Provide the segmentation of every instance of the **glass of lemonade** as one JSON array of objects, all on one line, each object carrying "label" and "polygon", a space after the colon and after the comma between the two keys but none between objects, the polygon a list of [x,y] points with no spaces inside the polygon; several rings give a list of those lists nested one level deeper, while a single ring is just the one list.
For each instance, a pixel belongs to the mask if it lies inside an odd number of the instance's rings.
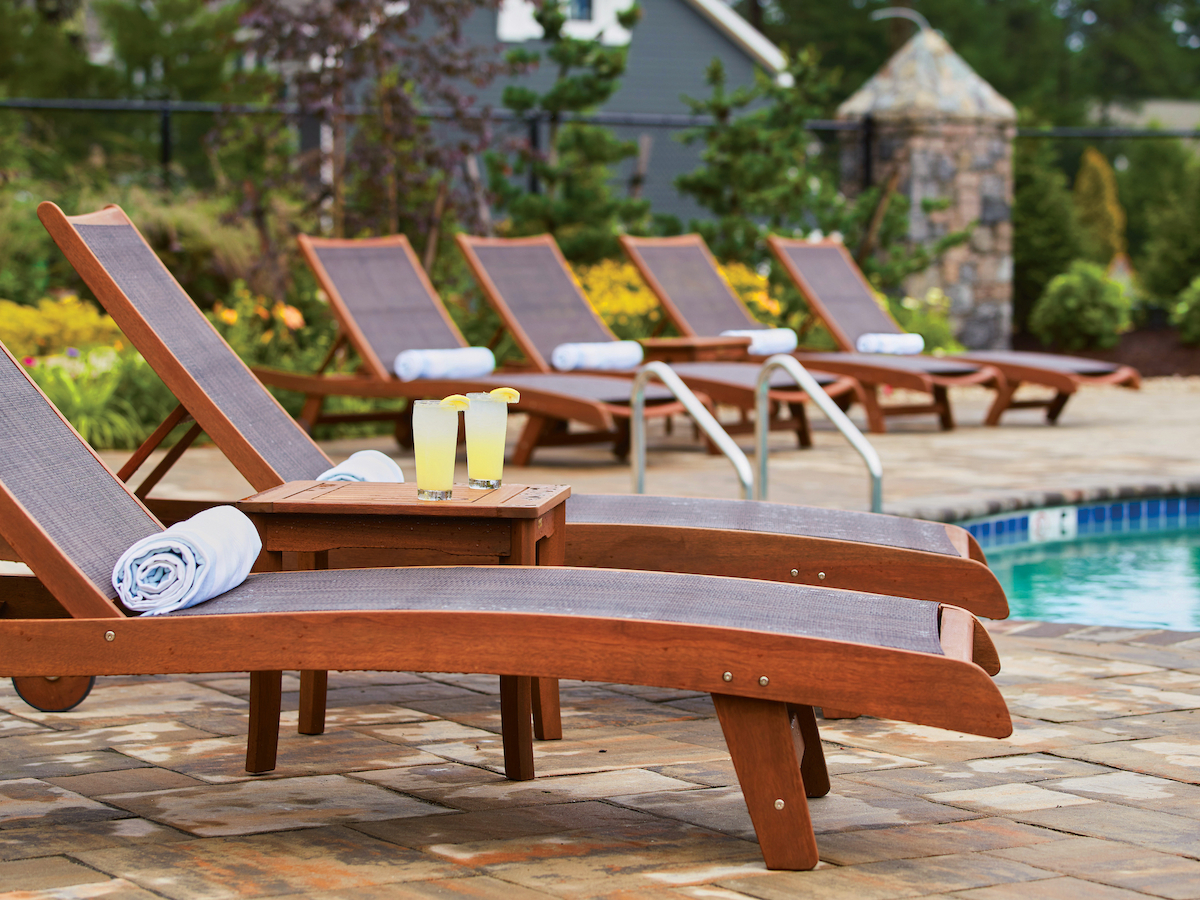
[{"label": "glass of lemonade", "polygon": [[508,404],[506,400],[489,393],[471,393],[467,395],[471,402],[464,414],[465,418],[468,474],[469,486],[476,489],[492,489],[500,487],[502,478],[505,448]]},{"label": "glass of lemonade", "polygon": [[452,498],[454,473],[459,421],[458,410],[437,400],[415,400],[412,406],[412,427],[414,444],[418,500],[448,500]]}]

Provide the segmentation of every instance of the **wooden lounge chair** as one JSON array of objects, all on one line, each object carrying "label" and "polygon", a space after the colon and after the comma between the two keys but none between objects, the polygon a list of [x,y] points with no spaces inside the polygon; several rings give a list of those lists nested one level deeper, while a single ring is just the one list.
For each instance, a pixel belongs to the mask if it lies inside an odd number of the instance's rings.
[{"label": "wooden lounge chair", "polygon": [[[474,237],[459,233],[456,239],[475,277],[532,366],[540,372],[553,372],[549,359],[555,347],[566,342],[611,342],[617,339],[588,303],[552,236],[548,235],[511,239]],[[724,425],[729,433],[750,432],[754,427],[747,417],[755,405],[754,390],[760,366],[749,362],[671,362],[671,367],[691,389],[701,391],[718,403],[736,407],[742,412],[742,422]],[[805,395],[785,373],[779,370],[772,375],[770,397],[776,408],[789,407],[791,419],[772,416],[772,430],[794,430],[800,447],[812,446],[805,410]],[[814,370],[812,374],[831,397],[848,402],[859,388],[855,380]]]},{"label": "wooden lounge chair", "polygon": [[[860,269],[843,245],[829,242],[816,243],[773,236],[767,239],[771,250],[843,349],[852,349],[859,335],[868,332],[898,334],[904,333],[893,318],[879,307]],[[965,363],[988,367],[1001,373],[1004,378],[985,420],[986,425],[998,425],[1004,412],[1010,409],[1045,407],[1047,423],[1055,424],[1070,396],[1084,385],[1118,385],[1136,389],[1140,387],[1140,374],[1132,367],[1083,358],[1047,353],[1004,350],[974,350],[939,360],[946,364]],[[1048,399],[1015,399],[1014,394],[1023,382],[1053,388],[1055,395]]]},{"label": "wooden lounge chair", "polygon": [[[1009,614],[1005,596],[974,539],[959,527],[870,514],[738,501],[691,501],[675,498],[576,497],[570,501],[566,554],[570,564],[732,575],[900,594],[961,605],[978,614],[1001,619]],[[189,439],[205,431],[258,491],[314,477],[332,464],[326,455],[282,409],[207,322],[124,216],[114,225],[89,224],[91,217],[67,218],[51,203],[39,210],[64,252],[123,330],[180,401],[180,407],[123,466],[118,477],[128,481],[177,423],[194,419]],[[302,672],[300,729],[314,735],[324,729],[323,671]],[[538,738],[561,736],[555,683],[534,684],[534,728]],[[135,490],[144,500],[191,442],[187,439],[178,442]],[[170,523],[192,514],[204,503],[149,500],[157,515]],[[122,251],[99,256],[90,247],[110,247],[122,241]],[[331,535],[329,548],[347,547],[345,534]],[[305,565],[341,564],[336,556],[331,563],[310,557]]]},{"label": "wooden lounge chair", "polygon": [[114,600],[109,577],[115,560],[131,543],[162,528],[147,508],[120,483],[41,394],[6,348],[0,355],[0,533],[30,565],[45,590],[35,601],[6,606],[0,621],[0,677],[67,680],[103,675],[252,671],[249,755],[276,755],[281,670],[322,668],[502,673],[517,682],[535,673],[711,692],[768,868],[811,869],[819,859],[805,796],[822,796],[830,788],[812,706],[846,706],[881,716],[1000,738],[1012,733],[1009,713],[988,672],[999,671],[995,651],[985,631],[967,611],[937,603],[736,579],[659,573],[526,567],[369,569],[258,574],[215,600],[165,616],[129,617]]},{"label": "wooden lounge chair", "polygon": [[[870,432],[885,433],[887,416],[935,414],[943,431],[954,428],[954,421],[947,390],[952,385],[987,384],[1003,392],[1005,379],[989,366],[925,356],[899,356],[851,352],[823,353],[801,351],[794,354],[803,364],[854,377],[863,386],[859,395],[867,417]],[[700,234],[666,238],[621,237],[622,247],[658,297],[665,312],[683,335],[716,336],[725,331],[763,328],[721,275],[716,262]],[[879,399],[879,387],[888,385],[930,395],[929,404],[882,404]],[[872,295],[868,295],[876,316],[887,319]],[[853,343],[842,350],[853,351]]]}]

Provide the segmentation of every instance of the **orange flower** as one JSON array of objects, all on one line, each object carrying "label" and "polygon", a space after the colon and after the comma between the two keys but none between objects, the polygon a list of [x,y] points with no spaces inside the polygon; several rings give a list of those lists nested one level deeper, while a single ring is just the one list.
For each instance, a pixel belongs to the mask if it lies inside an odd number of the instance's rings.
[{"label": "orange flower", "polygon": [[225,323],[229,325],[232,325],[236,323],[238,319],[238,315],[237,310],[230,308],[220,310],[218,314],[220,319]]},{"label": "orange flower", "polygon": [[305,321],[303,315],[296,307],[277,302],[273,310],[274,315],[291,331],[299,330],[305,326]]}]

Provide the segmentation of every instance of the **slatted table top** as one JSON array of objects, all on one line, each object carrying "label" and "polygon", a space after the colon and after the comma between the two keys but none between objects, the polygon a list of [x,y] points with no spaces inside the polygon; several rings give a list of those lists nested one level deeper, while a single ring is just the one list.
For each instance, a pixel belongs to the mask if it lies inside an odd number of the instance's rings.
[{"label": "slatted table top", "polygon": [[668,362],[693,361],[745,360],[751,340],[747,337],[724,336],[716,337],[701,337],[685,336],[681,337],[639,339],[647,360],[659,360]]},{"label": "slatted table top", "polygon": [[476,490],[464,485],[454,485],[452,499],[444,501],[422,501],[417,498],[416,483],[322,482],[295,480],[239,501],[236,506],[246,513],[370,514],[410,516],[489,518],[537,518],[564,502],[572,491],[568,485],[540,485],[506,484],[494,490]]}]

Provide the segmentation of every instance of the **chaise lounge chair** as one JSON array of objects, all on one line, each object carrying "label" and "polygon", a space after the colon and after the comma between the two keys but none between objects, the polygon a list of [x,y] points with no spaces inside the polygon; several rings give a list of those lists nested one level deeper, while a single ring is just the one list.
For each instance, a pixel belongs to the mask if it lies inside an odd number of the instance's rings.
[{"label": "chaise lounge chair", "polygon": [[[559,344],[570,342],[609,342],[618,340],[587,302],[552,235],[510,239],[474,237],[459,233],[456,239],[477,281],[535,370],[551,373],[550,357]],[[730,433],[753,431],[753,424],[745,420],[755,405],[755,388],[760,365],[743,362],[671,362],[671,367],[690,388],[704,393],[718,403],[736,407],[742,412],[743,422],[725,426]],[[805,395],[787,374],[779,370],[772,375],[770,398],[777,407],[788,406],[792,419],[772,418],[772,430],[795,430],[800,447],[812,445],[805,410]],[[814,370],[811,374],[830,396],[847,402],[859,390],[855,380]]]},{"label": "chaise lounge chair", "polygon": [[[816,243],[773,236],[767,239],[771,250],[843,349],[853,349],[859,335],[866,332],[902,334],[902,330],[892,317],[879,308],[861,271],[844,246],[830,242]],[[973,350],[940,360],[947,363],[962,362],[989,367],[1000,372],[1004,378],[985,420],[986,425],[998,425],[1004,412],[1010,409],[1046,407],[1046,422],[1055,424],[1071,395],[1084,385],[1118,385],[1136,389],[1140,387],[1140,374],[1132,367],[1083,358],[1048,353],[1005,350]],[[1056,394],[1050,399],[1014,399],[1015,392],[1023,382],[1052,388]]]},{"label": "chaise lounge chair", "polygon": [[[954,428],[954,421],[947,390],[956,385],[986,384],[1003,393],[1005,378],[989,366],[925,356],[902,356],[851,352],[825,353],[800,351],[793,354],[805,365],[856,378],[863,388],[860,394],[871,432],[885,433],[887,416],[935,414],[943,431]],[[667,316],[683,335],[716,336],[726,331],[765,328],[753,316],[721,275],[716,262],[700,234],[666,238],[621,237],[622,246],[658,298]],[[878,394],[882,384],[931,395],[930,403],[913,405],[881,404]],[[877,318],[887,318],[877,305],[872,294],[868,295]],[[866,331],[876,330],[872,324]]]},{"label": "chaise lounge chair", "polygon": [[[965,530],[951,525],[861,513],[775,504],[659,497],[575,496],[569,502],[566,554],[568,564],[739,576],[897,594],[961,605],[979,615],[1002,619],[1009,613],[1006,598],[976,542]],[[61,248],[133,343],[153,365],[182,405],[128,461],[118,476],[128,481],[176,424],[194,417],[190,438],[205,430],[256,490],[266,490],[286,482],[312,479],[331,464],[327,456],[286,414],[209,325],[126,218],[114,225],[87,225],[88,217],[68,218],[52,203],[39,209]],[[300,729],[310,735],[323,731],[323,672],[302,672]],[[535,685],[535,730],[538,738],[561,735],[554,684]],[[135,491],[144,499],[190,442],[178,442]],[[202,503],[149,500],[152,509],[169,523],[192,515]],[[330,549],[346,546],[344,534],[328,535]],[[120,241],[122,250],[112,262],[110,247]]]},{"label": "chaise lounge chair", "polygon": [[121,484],[53,408],[6,349],[0,348],[0,534],[26,560],[46,590],[34,603],[19,602],[0,617],[0,676],[41,680],[57,676],[66,685],[98,675],[252,671],[249,754],[276,753],[282,669],[401,670],[506,674],[517,681],[534,673],[710,692],[768,868],[809,869],[819,861],[805,795],[822,796],[830,788],[812,706],[850,707],[871,714],[998,738],[1011,734],[1009,711],[988,673],[999,670],[994,648],[982,627],[964,610],[936,603],[707,576],[564,568],[406,568],[258,574],[210,602],[164,616],[129,617],[114,600],[109,578],[114,562],[128,546],[162,528],[148,509]]}]

